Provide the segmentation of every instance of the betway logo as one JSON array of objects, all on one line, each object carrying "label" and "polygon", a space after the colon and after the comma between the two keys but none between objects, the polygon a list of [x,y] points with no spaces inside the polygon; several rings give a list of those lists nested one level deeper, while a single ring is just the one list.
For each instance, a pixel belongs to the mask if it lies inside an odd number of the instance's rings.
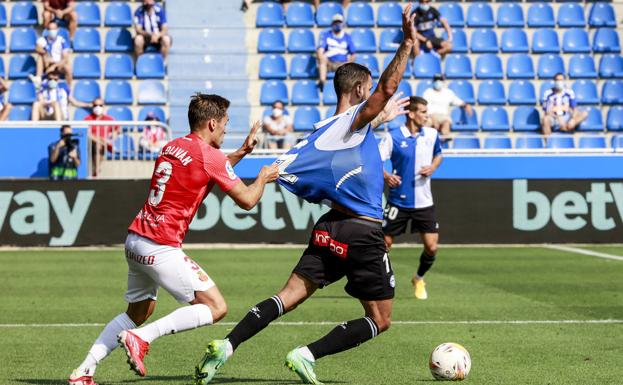
[{"label": "betway logo", "polygon": [[[611,205],[615,205],[619,217],[619,221],[623,221],[623,183],[590,183],[590,190],[584,195],[575,191],[562,191],[550,201],[546,195],[538,191],[528,191],[528,180],[514,180],[513,185],[513,225],[515,229],[526,231],[535,231],[544,228],[551,220],[559,228],[566,231],[574,231],[584,228],[589,222],[596,230],[605,231],[614,229],[616,225],[615,219],[606,212]],[[533,217],[529,217],[529,205],[535,206],[535,213]]]}]

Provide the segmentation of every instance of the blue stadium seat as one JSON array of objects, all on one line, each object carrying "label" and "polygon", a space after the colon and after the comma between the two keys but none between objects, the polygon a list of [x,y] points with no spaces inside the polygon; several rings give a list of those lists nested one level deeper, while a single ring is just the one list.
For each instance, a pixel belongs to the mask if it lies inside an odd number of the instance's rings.
[{"label": "blue stadium seat", "polygon": [[[290,78],[295,79],[300,79],[317,78],[318,74],[317,61],[315,57],[308,54],[300,54],[293,57],[290,63]],[[272,78],[277,78],[284,79],[288,73],[285,73],[283,77],[274,77]],[[281,76],[281,69],[274,74],[274,76],[278,74]],[[285,61],[283,69],[285,72]],[[280,68],[280,65],[276,68]]]},{"label": "blue stadium seat", "polygon": [[552,7],[548,4],[544,3],[532,4],[528,10],[527,24],[530,28],[553,27],[555,26],[554,13]]},{"label": "blue stadium seat", "polygon": [[91,110],[90,108],[82,107],[78,107],[80,108],[75,108],[73,114],[73,120],[84,120],[87,116],[91,114]]},{"label": "blue stadium seat", "polygon": [[523,11],[521,6],[516,3],[511,3],[507,4],[501,4],[498,9],[497,14],[497,27],[507,28],[518,27],[523,28],[525,24]]},{"label": "blue stadium seat", "polygon": [[456,80],[449,83],[448,88],[452,90],[456,95],[466,103],[471,104],[475,104],[474,90],[472,85],[470,81]]},{"label": "blue stadium seat", "polygon": [[[457,53],[468,53],[468,49],[467,38],[465,33],[463,29],[452,29],[453,38],[452,45],[452,52]],[[444,29],[442,35],[442,39],[446,40],[448,39],[448,35]]]},{"label": "blue stadium seat", "polygon": [[107,56],[105,66],[105,78],[110,79],[131,79],[134,75],[134,66],[133,61],[131,56],[127,54],[112,54]]},{"label": "blue stadium seat", "polygon": [[145,53],[138,57],[136,64],[136,75],[138,79],[164,79],[165,75],[165,67],[163,58],[160,53]]},{"label": "blue stadium seat", "polygon": [[601,56],[599,67],[599,76],[603,78],[610,78],[615,77],[619,78],[623,77],[623,56],[614,54],[606,54]]},{"label": "blue stadium seat", "polygon": [[479,127],[477,113],[475,109],[472,110],[472,114],[471,116],[463,109],[459,108],[455,108],[451,111],[452,129],[454,131],[478,131]]},{"label": "blue stadium seat", "polygon": [[380,36],[380,46],[379,48],[380,52],[386,52],[391,53],[395,52],[401,43],[403,39],[403,34],[401,30],[402,29],[388,28],[382,30]]},{"label": "blue stadium seat", "polygon": [[0,59],[0,78],[5,78],[7,74],[5,69],[4,60],[1,56]]},{"label": "blue stadium seat", "polygon": [[[260,79],[286,79],[288,74],[287,73],[286,63],[284,58],[282,55],[270,54],[262,57],[260,61],[259,68],[259,75]],[[293,63],[295,63],[298,56],[294,56]]]},{"label": "blue stadium seat", "polygon": [[0,29],[0,53],[5,53],[7,47],[6,43],[6,39],[5,35],[4,30]]},{"label": "blue stadium seat", "polygon": [[125,2],[110,2],[106,8],[104,25],[108,27],[128,27],[132,25],[132,13],[130,8],[129,3],[124,1]]},{"label": "blue stadium seat", "polygon": [[501,82],[497,80],[488,80],[480,83],[478,90],[478,95],[477,99],[479,104],[490,105],[506,105],[506,97],[505,93],[504,88]]},{"label": "blue stadium seat", "polygon": [[483,149],[511,149],[512,147],[511,138],[506,135],[502,135],[496,134],[498,135],[490,135],[485,138]]},{"label": "blue stadium seat", "polygon": [[535,77],[535,73],[533,63],[531,57],[525,54],[514,54],[508,58],[507,63],[507,77],[510,79],[531,79]]},{"label": "blue stadium seat", "polygon": [[501,107],[486,107],[482,113],[481,118],[481,123],[483,131],[509,131],[510,129],[508,114],[505,108]]},{"label": "blue stadium seat", "polygon": [[256,18],[256,27],[260,28],[269,27],[281,27],[284,25],[285,19],[283,11],[283,5],[272,2],[265,2],[260,5],[257,11]]},{"label": "blue stadium seat", "polygon": [[602,90],[602,96],[601,101],[603,104],[614,105],[623,105],[623,80],[609,80],[604,83]]},{"label": "blue stadium seat", "polygon": [[605,137],[601,136],[592,135],[590,136],[580,136],[579,141],[578,148],[587,149],[603,149],[607,148]]},{"label": "blue stadium seat", "polygon": [[396,2],[391,2],[389,3],[384,3],[380,4],[377,13],[377,27],[402,27],[402,8],[400,4]]},{"label": "blue stadium seat", "polygon": [[602,2],[595,2],[591,8],[589,15],[589,23],[590,27],[616,27],[616,18],[614,10],[611,4],[609,4]]},{"label": "blue stadium seat", "polygon": [[93,80],[79,80],[74,82],[73,92],[72,93],[75,98],[79,101],[87,103],[92,103],[94,99],[95,99],[101,96],[100,87],[97,81]]},{"label": "blue stadium seat", "polygon": [[11,10],[11,27],[20,26],[33,26],[38,24],[37,10],[34,2],[24,1],[20,2],[13,3]]},{"label": "blue stadium seat", "polygon": [[[270,105],[276,101],[281,101],[287,104],[289,99],[288,94],[288,90],[284,82],[276,80],[270,80],[272,81],[267,81],[262,84],[260,94],[260,101],[261,105]],[[331,87],[325,87],[325,92],[327,88],[333,88]]]},{"label": "blue stadium seat", "polygon": [[470,59],[466,55],[458,54],[451,54],[446,56],[445,61],[445,76],[450,79],[461,78],[465,78],[472,79],[472,67]]},{"label": "blue stadium seat", "polygon": [[611,144],[614,149],[617,149],[617,151],[620,151],[621,148],[623,148],[623,135],[615,135],[617,136],[613,136],[612,139]]},{"label": "blue stadium seat", "polygon": [[258,39],[258,44],[257,51],[260,53],[284,53],[286,49],[285,43],[285,39],[282,30],[270,28],[261,30]]},{"label": "blue stadium seat", "polygon": [[31,120],[32,114],[32,110],[31,106],[23,105],[15,105],[10,111],[8,117],[8,121],[27,121]]},{"label": "blue stadium seat", "polygon": [[101,16],[100,9],[98,3],[88,1],[90,2],[77,2],[75,10],[78,15],[78,25],[83,26],[92,26],[99,27],[101,24]]},{"label": "blue stadium seat", "polygon": [[110,160],[112,159],[121,160],[135,159],[137,155],[136,150],[135,142],[133,136],[126,134],[121,134],[114,139],[113,145],[113,149],[112,153],[107,153],[107,159]]},{"label": "blue stadium seat", "polygon": [[529,53],[529,46],[527,36],[524,30],[520,29],[509,29],[502,32],[501,43],[501,51],[504,53]]},{"label": "blue stadium seat", "polygon": [[330,85],[324,87],[323,92],[323,104],[326,105],[336,105],[337,103],[337,96],[334,87]]},{"label": "blue stadium seat", "polygon": [[89,54],[79,54],[75,56],[73,63],[73,74],[74,78],[79,79],[99,79],[101,76],[101,68],[100,61],[97,55]]},{"label": "blue stadium seat", "polygon": [[491,27],[495,26],[493,12],[491,6],[486,3],[475,3],[470,5],[467,11],[467,27],[478,28]]},{"label": "blue stadium seat", "polygon": [[590,107],[587,109],[588,115],[587,119],[579,126],[579,131],[604,131],[604,126],[601,111],[600,109],[594,107]]},{"label": "blue stadium seat", "polygon": [[37,37],[35,32],[33,28],[27,27],[23,27],[19,28],[14,28],[11,34],[10,43],[10,52],[33,52],[35,49]]},{"label": "blue stadium seat", "polygon": [[550,54],[539,56],[539,60],[537,65],[537,69],[538,77],[542,79],[547,78],[545,79],[552,78],[558,73],[565,73],[564,63],[562,58],[558,55]]},{"label": "blue stadium seat", "polygon": [[133,114],[131,109],[129,107],[125,106],[115,106],[107,109],[107,114],[114,118],[115,120],[122,121],[130,121],[134,120]]},{"label": "blue stadium seat", "polygon": [[576,98],[577,104],[582,105],[592,105],[599,104],[599,99],[597,89],[595,83],[589,80],[577,80],[572,84],[572,88],[575,94]]},{"label": "blue stadium seat", "polygon": [[516,80],[511,83],[509,87],[508,98],[509,104],[514,105],[534,105],[537,103],[537,99],[534,86],[530,81]]},{"label": "blue stadium seat", "polygon": [[[534,131],[540,129],[540,119],[538,111],[534,107],[526,106],[517,107],[513,113],[513,129],[516,131]],[[527,148],[525,147],[520,147],[516,144],[516,148]]]},{"label": "blue stadium seat", "polygon": [[493,29],[478,29],[472,31],[470,42],[470,48],[473,53],[498,53],[498,46],[497,36]]},{"label": "blue stadium seat", "polygon": [[[167,93],[164,85],[161,81],[155,80],[145,80],[138,83],[138,96],[137,100],[139,104],[152,104],[163,105],[167,103]],[[127,94],[122,96],[127,100]],[[121,92],[127,92],[122,89]],[[130,95],[130,101],[132,96]],[[125,103],[130,105],[131,103]]]},{"label": "blue stadium seat", "polygon": [[445,18],[451,27],[457,27],[462,28],[465,24],[463,10],[460,3],[445,3],[439,6],[438,10],[441,14],[443,18]]},{"label": "blue stadium seat", "polygon": [[310,106],[303,106],[296,109],[293,122],[295,131],[310,131],[314,129],[314,124],[322,119],[319,111],[316,107]]},{"label": "blue stadium seat", "polygon": [[84,27],[82,28],[78,28],[75,34],[73,42],[73,48],[75,52],[91,52],[96,53],[101,51],[101,41],[99,32],[97,28]]},{"label": "blue stadium seat", "polygon": [[442,73],[441,66],[441,62],[438,55],[430,53],[423,53],[416,57],[413,63],[413,74],[415,78],[432,78],[436,74]]},{"label": "blue stadium seat", "polygon": [[558,26],[563,28],[576,27],[584,28],[585,26],[584,10],[582,6],[576,3],[569,3],[567,4],[562,4],[558,10],[558,19],[557,17]]},{"label": "blue stadium seat", "polygon": [[617,53],[621,52],[620,40],[618,35],[617,30],[608,28],[599,28],[593,38],[593,51],[599,53]]},{"label": "blue stadium seat", "polygon": [[106,86],[104,102],[108,105],[129,105],[134,102],[132,88],[130,83],[124,80],[111,80]]},{"label": "blue stadium seat", "polygon": [[606,125],[608,130],[617,131],[623,131],[623,106],[614,106],[609,109],[607,116]]},{"label": "blue stadium seat", "polygon": [[476,70],[475,75],[477,79],[502,79],[504,76],[501,59],[495,54],[484,54],[479,56],[476,62]]},{"label": "blue stadium seat", "polygon": [[7,25],[7,18],[6,9],[4,5],[2,4],[0,4],[0,27],[6,27]]},{"label": "blue stadium seat", "polygon": [[9,64],[9,71],[8,75],[9,79],[23,79],[27,78],[30,74],[34,75],[36,71],[36,61],[31,55],[25,54],[12,55]]},{"label": "blue stadium seat", "polygon": [[[310,53],[315,52],[315,48],[314,35],[312,31],[308,29],[294,29],[289,32],[288,41],[288,52],[293,53]],[[273,52],[278,52],[276,51],[270,51]]]},{"label": "blue stadium seat", "polygon": [[344,15],[344,12],[341,4],[337,2],[332,1],[330,2],[324,2],[320,4],[316,12],[316,22],[319,27],[329,27],[332,22],[332,17],[336,14]]},{"label": "blue stadium seat", "polygon": [[415,95],[418,96],[422,97],[424,93],[428,88],[432,88],[432,81],[430,80],[421,80],[417,82],[416,91]]},{"label": "blue stadium seat", "polygon": [[571,149],[575,148],[574,140],[573,137],[565,134],[552,134],[547,139],[546,147],[552,149]]},{"label": "blue stadium seat", "polygon": [[105,52],[133,52],[133,40],[131,35],[129,31],[125,29],[121,28],[110,28],[106,35],[105,48]]},{"label": "blue stadium seat", "polygon": [[348,26],[353,27],[374,27],[374,11],[371,5],[367,3],[353,3],[349,5],[347,12],[347,17],[346,21]]},{"label": "blue stadium seat", "polygon": [[595,63],[592,56],[588,55],[580,54],[576,54],[571,57],[569,61],[569,65],[568,72],[570,78],[597,78],[597,72],[595,67]]},{"label": "blue stadium seat", "polygon": [[564,53],[591,53],[591,48],[588,35],[586,31],[582,29],[571,29],[566,31],[563,36],[563,46],[562,48]]},{"label": "blue stadium seat", "polygon": [[165,112],[161,107],[155,106],[145,106],[140,109],[139,112],[137,120],[140,121],[145,121],[147,117],[147,115],[151,113],[152,114],[156,116],[161,122],[166,122],[166,116]]},{"label": "blue stadium seat", "polygon": [[[368,29],[359,28],[352,31],[351,34],[352,40],[355,47],[355,51],[358,53],[374,53],[377,51],[376,47],[377,47],[375,35],[372,30]],[[360,3],[354,3],[357,4],[362,4]]]},{"label": "blue stadium seat", "polygon": [[534,32],[532,39],[532,51],[535,53],[560,53],[560,46],[557,33],[552,29],[539,29]]},{"label": "blue stadium seat", "polygon": [[26,104],[30,105],[34,102],[36,98],[35,91],[35,87],[31,81],[25,80],[15,80],[11,85],[9,89],[9,103],[16,104]]},{"label": "blue stadium seat", "polygon": [[480,149],[480,142],[478,136],[464,135],[459,135],[454,138],[452,142],[452,149]]},{"label": "blue stadium seat", "polygon": [[515,149],[540,149],[544,148],[543,138],[539,136],[533,135],[517,135],[515,143]]},{"label": "blue stadium seat", "polygon": [[396,92],[396,94],[403,92],[402,93],[402,97],[412,96],[413,95],[411,86],[409,82],[407,81],[401,81]]},{"label": "blue stadium seat", "polygon": [[313,27],[315,23],[314,16],[314,12],[312,8],[311,4],[300,2],[293,2],[288,5],[286,13],[286,23],[288,27]]},{"label": "blue stadium seat", "polygon": [[291,103],[294,105],[318,105],[320,102],[320,97],[318,87],[315,81],[307,80],[300,80],[296,81],[292,88],[292,94]]},{"label": "blue stadium seat", "polygon": [[380,73],[378,61],[375,55],[361,54],[363,55],[356,55],[355,62],[364,66],[368,68],[371,72],[372,78],[378,78],[380,75]]}]

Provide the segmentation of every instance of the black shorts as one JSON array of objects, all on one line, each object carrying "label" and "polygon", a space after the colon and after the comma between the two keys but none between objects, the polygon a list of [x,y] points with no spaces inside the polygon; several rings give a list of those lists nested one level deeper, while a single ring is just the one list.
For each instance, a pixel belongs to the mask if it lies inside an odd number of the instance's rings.
[{"label": "black shorts", "polygon": [[393,206],[388,203],[384,211],[383,230],[386,235],[395,236],[405,234],[409,220],[411,223],[410,233],[438,233],[438,223],[436,217],[435,205],[426,208],[418,209],[409,209]]},{"label": "black shorts", "polygon": [[442,39],[437,37],[433,37],[429,39],[435,50],[439,50],[442,46],[442,43],[445,41]]},{"label": "black shorts", "polygon": [[394,297],[395,277],[386,250],[381,224],[374,222],[356,218],[331,210],[320,218],[315,225],[307,248],[293,271],[317,284],[322,288],[346,276],[348,281],[344,290],[350,295],[358,299],[368,301],[390,299]]}]

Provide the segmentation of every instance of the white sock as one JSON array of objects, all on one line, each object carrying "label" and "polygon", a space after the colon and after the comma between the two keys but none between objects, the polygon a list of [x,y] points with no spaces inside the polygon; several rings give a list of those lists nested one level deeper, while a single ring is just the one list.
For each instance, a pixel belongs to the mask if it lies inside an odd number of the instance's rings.
[{"label": "white sock", "polygon": [[201,304],[189,305],[176,310],[164,317],[142,327],[131,331],[145,341],[149,343],[162,336],[196,328],[213,323],[213,317],[210,309],[207,305]]},{"label": "white sock", "polygon": [[299,353],[306,359],[310,361],[315,362],[315,358],[307,346],[306,346],[299,348]]},{"label": "white sock", "polygon": [[230,358],[233,354],[233,347],[231,343],[230,343],[228,339],[226,339],[227,343],[226,344],[226,358]]},{"label": "white sock", "polygon": [[136,326],[126,313],[121,313],[107,324],[90,349],[83,363],[78,367],[78,371],[85,375],[93,376],[97,365],[106,357],[118,346],[117,337],[121,331],[135,328]]}]

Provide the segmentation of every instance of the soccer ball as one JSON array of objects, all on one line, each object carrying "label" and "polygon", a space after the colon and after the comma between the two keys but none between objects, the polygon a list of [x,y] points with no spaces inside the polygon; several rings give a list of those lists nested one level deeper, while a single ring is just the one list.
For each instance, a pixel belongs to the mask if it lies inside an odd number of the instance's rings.
[{"label": "soccer ball", "polygon": [[432,352],[429,361],[429,367],[433,376],[436,380],[459,381],[465,379],[469,373],[471,368],[471,358],[469,352],[462,346],[456,343],[448,342],[437,346]]}]

